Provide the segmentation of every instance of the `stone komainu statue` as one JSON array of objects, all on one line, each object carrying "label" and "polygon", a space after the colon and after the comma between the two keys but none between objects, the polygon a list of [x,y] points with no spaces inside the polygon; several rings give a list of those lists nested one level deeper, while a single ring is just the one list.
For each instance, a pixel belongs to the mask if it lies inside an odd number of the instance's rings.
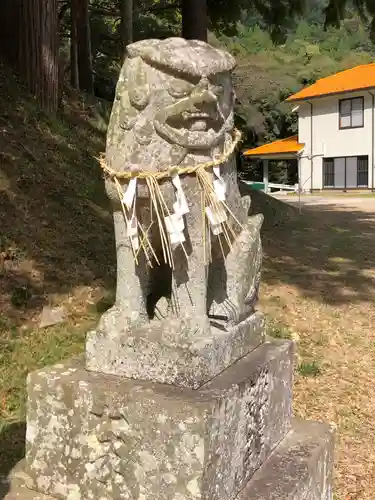
[{"label": "stone komainu statue", "polygon": [[[235,65],[234,57],[201,41],[187,41],[178,37],[165,40],[144,40],[128,46],[128,55],[120,74],[108,132],[106,155],[106,164],[115,172],[160,172],[174,166],[199,165],[210,161],[230,148],[233,138],[233,109],[235,98],[231,82],[231,72]],[[219,168],[226,185],[226,202],[239,225],[233,224],[235,235],[231,248],[221,244],[220,236],[211,235],[210,243],[211,263],[206,266],[202,230],[202,203],[199,182],[195,175],[181,175],[180,179],[189,208],[185,218],[186,257],[180,246],[174,249],[174,270],[164,264],[150,267],[143,254],[135,261],[114,179],[106,179],[106,189],[113,206],[117,251],[117,288],[115,309],[120,310],[122,319],[135,328],[154,317],[179,318],[204,334],[215,324],[225,328],[243,321],[253,313],[259,282],[261,262],[261,246],[259,232],[263,216],[247,217],[251,200],[240,197],[234,159],[229,159]],[[137,183],[136,213],[143,226],[149,228],[149,236],[156,255],[162,261],[162,247],[154,213],[150,208],[150,196],[146,183],[141,180]],[[158,182],[164,198],[171,211],[176,195],[170,177]]]}]

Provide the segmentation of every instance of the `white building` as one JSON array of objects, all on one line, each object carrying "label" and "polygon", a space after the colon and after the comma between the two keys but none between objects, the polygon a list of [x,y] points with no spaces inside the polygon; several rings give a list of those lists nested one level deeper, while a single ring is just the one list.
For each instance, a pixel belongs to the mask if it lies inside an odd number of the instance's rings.
[{"label": "white building", "polygon": [[268,160],[298,158],[299,168],[299,185],[302,190],[309,191],[328,189],[346,190],[355,189],[374,189],[375,178],[374,173],[374,145],[375,81],[375,63],[355,67],[319,80],[314,84],[289,97],[286,101],[298,103],[298,135],[258,147],[244,152],[244,156],[263,159],[265,183],[268,178]]}]

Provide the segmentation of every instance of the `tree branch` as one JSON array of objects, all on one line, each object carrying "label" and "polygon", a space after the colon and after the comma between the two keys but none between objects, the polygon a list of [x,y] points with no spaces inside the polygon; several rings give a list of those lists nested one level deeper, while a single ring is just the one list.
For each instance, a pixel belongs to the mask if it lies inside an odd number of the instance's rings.
[{"label": "tree branch", "polygon": [[66,3],[63,3],[59,11],[58,16],[59,21],[61,21],[65,14],[69,8],[69,6],[68,2],[64,2]]},{"label": "tree branch", "polygon": [[172,9],[176,9],[180,10],[182,8],[182,4],[180,3],[172,3],[174,4],[160,5],[143,9],[136,9],[135,12],[143,12],[141,11],[150,12],[155,12],[168,10]]},{"label": "tree branch", "polygon": [[[178,9],[179,11],[182,7],[181,3],[173,3],[165,5],[159,5],[135,9],[134,8],[134,13],[137,14],[145,12],[153,13],[156,12],[160,12],[173,9]],[[120,17],[120,12],[118,9],[110,10],[102,8],[94,8],[90,10],[92,14],[102,15],[108,17]]]},{"label": "tree branch", "polygon": [[94,9],[90,9],[90,11],[92,14],[96,14],[101,15],[108,17],[120,17],[120,11],[116,9],[117,10],[110,10],[98,8],[92,8]]}]

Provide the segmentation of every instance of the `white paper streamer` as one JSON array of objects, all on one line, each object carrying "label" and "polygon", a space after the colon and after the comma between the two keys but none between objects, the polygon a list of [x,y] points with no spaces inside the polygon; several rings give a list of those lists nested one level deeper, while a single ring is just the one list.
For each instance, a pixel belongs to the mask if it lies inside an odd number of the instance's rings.
[{"label": "white paper streamer", "polygon": [[211,229],[213,234],[216,235],[222,234],[223,233],[223,229],[222,224],[218,224],[216,225],[211,225]]},{"label": "white paper streamer", "polygon": [[216,177],[213,182],[213,185],[216,196],[219,201],[225,201],[226,197],[226,185],[225,181],[221,175],[220,172],[220,167],[216,165],[213,169],[213,171]]},{"label": "white paper streamer", "polygon": [[218,210],[214,207],[212,206],[207,206],[205,210],[209,221],[211,226],[211,227],[220,225],[228,220],[228,217],[224,209],[225,208],[222,208]]},{"label": "white paper streamer", "polygon": [[131,208],[135,199],[137,183],[137,179],[138,178],[134,177],[130,179],[130,180],[122,201],[126,206],[129,211]]},{"label": "white paper streamer", "polygon": [[139,242],[138,233],[137,235],[131,236],[131,240],[133,248],[136,251],[138,251],[139,247]]},{"label": "white paper streamer", "polygon": [[[130,219],[127,219],[126,224],[127,228],[126,226],[127,235],[130,239],[133,248],[136,252],[139,248],[138,225],[138,220],[136,216],[136,208],[135,197],[133,197],[133,201],[132,202],[133,208],[132,213]],[[130,205],[129,210],[131,206],[132,205]],[[134,193],[135,195],[135,190]]]},{"label": "white paper streamer", "polygon": [[186,240],[183,232],[175,232],[177,233],[172,233],[170,236],[171,245],[174,247],[178,246],[180,244],[185,242]]},{"label": "white paper streamer", "polygon": [[130,237],[137,235],[138,231],[138,222],[136,217],[134,213],[131,218],[127,222],[127,236]]},{"label": "white paper streamer", "polygon": [[182,217],[176,213],[171,214],[171,215],[164,218],[166,228],[169,234],[171,243],[174,247],[181,243],[185,242],[184,227],[184,221]]},{"label": "white paper streamer", "polygon": [[184,230],[184,222],[182,218],[178,214],[174,213],[169,216],[165,217],[165,222],[167,231],[171,234],[175,232],[180,232]]},{"label": "white paper streamer", "polygon": [[172,183],[174,186],[176,190],[176,202],[173,204],[174,212],[180,216],[186,215],[185,214],[189,213],[189,209],[185,195],[183,191],[180,178],[178,174],[176,174],[172,176]]}]

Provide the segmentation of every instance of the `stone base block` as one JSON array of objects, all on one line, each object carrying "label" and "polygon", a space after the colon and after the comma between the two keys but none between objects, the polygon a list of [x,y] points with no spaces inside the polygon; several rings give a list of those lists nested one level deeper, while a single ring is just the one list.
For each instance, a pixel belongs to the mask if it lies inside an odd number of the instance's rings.
[{"label": "stone base block", "polygon": [[246,355],[264,341],[265,329],[264,317],[259,311],[237,325],[227,329],[223,325],[210,323],[209,332],[201,335],[192,329],[192,326],[179,320],[155,321],[133,332],[124,322],[121,311],[114,308],[103,317],[97,330],[88,333],[86,341],[86,368],[91,371],[141,380],[150,380],[168,384],[196,389],[214,377],[240,358]]},{"label": "stone base block", "polygon": [[266,342],[198,390],[183,389],[168,385],[154,384],[87,372],[80,363],[59,365],[33,373],[28,378],[28,401],[26,471],[30,479],[29,485],[35,490],[61,499],[76,500],[233,500],[290,429],[293,344],[289,342]]},{"label": "stone base block", "polygon": [[22,460],[12,472],[10,477],[0,483],[0,499],[5,500],[56,500],[54,497],[48,496],[28,488],[27,485],[29,481],[29,477],[24,472],[25,464]]},{"label": "stone base block", "polygon": [[292,430],[280,444],[269,458],[255,474],[238,497],[238,500],[332,500],[333,496],[332,483],[334,456],[334,432],[325,424],[310,422],[297,421],[293,423]]},{"label": "stone base block", "polygon": [[[235,499],[238,500],[332,500],[332,482],[334,435],[331,429],[327,425],[310,422],[294,422],[292,429],[269,458],[257,472]],[[25,485],[30,481],[26,474],[16,472],[10,482],[4,485],[4,489],[0,489],[0,496],[6,500],[54,500],[54,498],[28,489]],[[177,495],[170,498],[185,498]]]}]

